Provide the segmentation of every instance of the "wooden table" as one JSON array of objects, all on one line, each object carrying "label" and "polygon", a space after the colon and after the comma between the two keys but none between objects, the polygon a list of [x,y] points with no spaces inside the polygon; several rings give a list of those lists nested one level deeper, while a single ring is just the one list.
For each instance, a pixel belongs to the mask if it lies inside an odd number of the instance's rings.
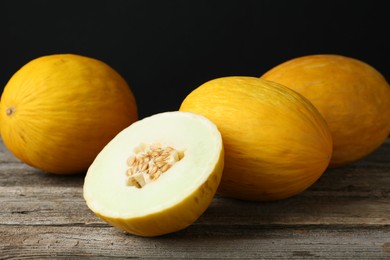
[{"label": "wooden table", "polygon": [[83,175],[73,176],[55,176],[32,168],[20,162],[11,155],[0,140],[0,259],[12,258],[55,259],[106,258],[184,258],[295,259],[309,258],[330,259],[340,258],[363,259],[390,259],[390,138],[382,147],[365,159],[349,166],[325,172],[318,182],[303,193],[290,199],[274,202],[248,202],[216,197],[209,208],[196,223],[182,231],[161,237],[147,238],[130,235],[108,225],[95,216],[87,207],[82,197]]}]

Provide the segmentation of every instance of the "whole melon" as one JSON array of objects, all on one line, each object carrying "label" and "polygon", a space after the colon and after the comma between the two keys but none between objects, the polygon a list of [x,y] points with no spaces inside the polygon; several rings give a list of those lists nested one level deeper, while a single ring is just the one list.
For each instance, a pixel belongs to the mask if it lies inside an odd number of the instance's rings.
[{"label": "whole melon", "polygon": [[119,132],[137,120],[137,107],[135,98],[126,81],[115,70],[105,63],[96,59],[73,54],[55,54],[37,58],[29,62],[17,71],[8,82],[1,97],[0,112],[0,126],[2,139],[10,151],[23,162],[47,172],[58,174],[72,174],[86,171],[102,148]]},{"label": "whole melon", "polygon": [[332,142],[330,133],[326,123],[314,106],[306,98],[282,85],[254,77],[237,76],[219,78],[207,82],[197,88],[188,95],[181,104],[180,110],[200,114],[208,118],[216,124],[222,135],[225,152],[225,165],[218,193],[225,196],[247,200],[261,201],[283,199],[298,194],[306,189],[316,181],[327,168],[332,152]]},{"label": "whole melon", "polygon": [[264,74],[262,78],[282,84],[298,92],[310,100],[323,116],[328,124],[332,135],[334,148],[330,166],[336,167],[348,164],[363,158],[378,148],[386,139],[390,132],[390,86],[381,73],[368,64],[356,59],[339,55],[323,54],[321,55],[309,55],[292,59],[273,68]]}]

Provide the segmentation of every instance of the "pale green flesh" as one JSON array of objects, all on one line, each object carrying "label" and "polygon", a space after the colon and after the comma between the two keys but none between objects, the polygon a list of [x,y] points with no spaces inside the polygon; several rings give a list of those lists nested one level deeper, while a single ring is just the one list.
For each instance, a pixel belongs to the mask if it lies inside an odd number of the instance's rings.
[{"label": "pale green flesh", "polygon": [[[219,132],[213,123],[201,116],[184,112],[165,112],[142,120],[135,123],[121,132],[102,150],[88,170],[84,185],[84,197],[91,210],[105,216],[126,218],[131,217],[142,216],[168,208],[178,203],[196,190],[199,186],[205,182],[213,170],[218,160],[222,146],[222,140]],[[127,159],[141,143],[151,144],[160,143],[163,147],[170,146],[184,153],[184,157],[154,182],[148,184],[141,188],[137,188],[133,186],[128,186],[126,181]]]}]

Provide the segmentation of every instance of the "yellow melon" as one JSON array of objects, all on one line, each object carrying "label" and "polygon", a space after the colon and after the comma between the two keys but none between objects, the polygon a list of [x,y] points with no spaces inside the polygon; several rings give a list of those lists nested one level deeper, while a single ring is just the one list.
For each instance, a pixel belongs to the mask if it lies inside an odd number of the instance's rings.
[{"label": "yellow melon", "polygon": [[100,150],[119,132],[137,120],[137,108],[134,96],[125,80],[112,68],[99,60],[72,54],[58,54],[40,57],[29,62],[16,72],[8,82],[2,94],[0,107],[1,135],[5,144],[14,155],[24,162],[32,166],[51,173],[62,174],[71,174],[86,171]]},{"label": "yellow melon", "polygon": [[332,153],[332,142],[329,130],[323,118],[311,103],[297,93],[279,84],[252,77],[227,77],[215,79],[205,83],[189,94],[181,104],[180,111],[188,111],[203,115],[216,124],[222,135],[225,151],[225,166],[220,186],[218,192],[223,195],[246,200],[269,200],[284,199],[302,192],[315,182],[323,173],[327,167]]},{"label": "yellow melon", "polygon": [[334,145],[333,155],[330,164],[333,167],[341,166],[358,160],[366,156],[378,148],[388,137],[390,130],[390,86],[382,75],[371,66],[359,60],[339,55],[325,55],[310,55],[296,58],[285,62],[273,68],[264,74],[262,78],[282,84],[298,92],[310,100],[323,116],[327,122],[331,131]]},{"label": "yellow melon", "polygon": [[210,204],[220,182],[224,161],[222,137],[216,126],[209,120],[202,116],[196,114],[175,111],[157,114],[138,121],[122,131],[113,139],[109,142],[96,158],[88,170],[85,180],[83,190],[84,197],[89,208],[98,216],[108,223],[129,233],[144,236],[157,236],[174,232],[188,227],[198,219]]}]

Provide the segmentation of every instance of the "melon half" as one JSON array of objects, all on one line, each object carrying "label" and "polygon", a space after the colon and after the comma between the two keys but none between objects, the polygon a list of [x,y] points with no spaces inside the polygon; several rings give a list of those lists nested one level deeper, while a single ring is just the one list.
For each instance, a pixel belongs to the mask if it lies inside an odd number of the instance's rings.
[{"label": "melon half", "polygon": [[176,111],[157,114],[136,122],[118,134],[99,154],[89,168],[85,178],[83,194],[88,207],[99,217],[110,224],[129,233],[144,236],[156,236],[171,233],[186,228],[197,220],[209,206],[215,194],[221,179],[224,158],[221,134],[213,123],[204,117],[193,113]]}]

